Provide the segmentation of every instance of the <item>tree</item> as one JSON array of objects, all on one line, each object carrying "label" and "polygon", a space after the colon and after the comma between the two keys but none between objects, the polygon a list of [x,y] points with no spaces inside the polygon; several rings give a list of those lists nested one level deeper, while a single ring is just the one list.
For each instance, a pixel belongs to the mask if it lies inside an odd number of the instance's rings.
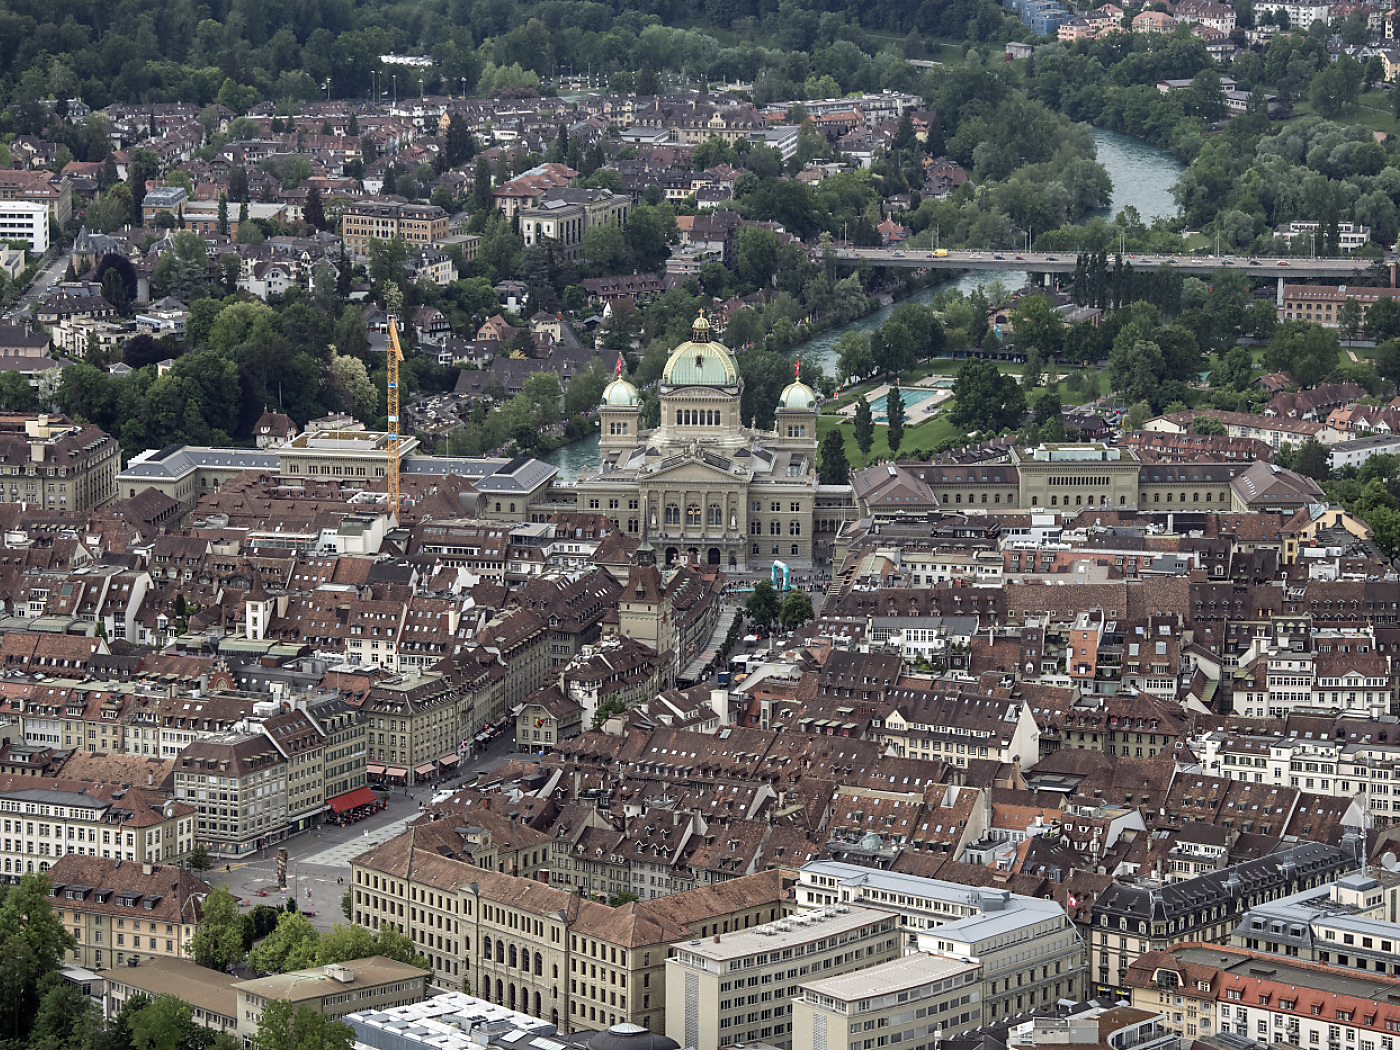
[{"label": "tree", "polygon": [[[1380,298],[1366,312],[1364,330],[1368,337],[1379,343],[1400,336],[1400,305],[1394,298]],[[1400,79],[1397,79],[1397,88],[1400,88]]]},{"label": "tree", "polygon": [[228,199],[225,193],[221,191],[218,198],[217,225],[217,232],[222,236],[228,236],[230,227],[229,222]]},{"label": "tree", "polygon": [[204,1031],[194,1024],[192,1007],[172,994],[162,994],[149,1001],[130,1020],[129,1028],[132,1050],[187,1050],[197,1044],[197,1038]]},{"label": "tree", "polygon": [[206,871],[214,865],[206,845],[202,843],[197,843],[190,852],[187,859],[187,867],[196,872]]},{"label": "tree", "polygon": [[1355,340],[1362,326],[1362,309],[1358,299],[1347,297],[1337,310],[1336,318],[1337,324],[1344,338],[1349,341]]},{"label": "tree", "polygon": [[857,446],[861,450],[863,464],[868,461],[869,452],[873,446],[874,434],[873,414],[869,403],[866,397],[862,396],[857,400],[854,418],[854,434]]},{"label": "tree", "polygon": [[[353,891],[348,888],[343,895],[340,902],[342,912],[345,916],[346,920],[353,923],[354,919],[353,896]],[[358,926],[354,928],[363,928]]]},{"label": "tree", "polygon": [[617,908],[640,900],[639,895],[627,889],[609,898],[607,903],[610,907]]},{"label": "tree", "polygon": [[819,483],[825,485],[845,485],[849,483],[850,466],[845,452],[844,437],[840,428],[833,428],[822,438],[819,449]]},{"label": "tree", "polygon": [[761,579],[756,582],[753,592],[746,601],[745,609],[750,618],[761,628],[767,628],[781,613],[781,604],[778,595],[770,581]]},{"label": "tree", "polygon": [[318,187],[313,186],[308,189],[303,211],[304,220],[315,229],[319,231],[326,229],[326,220],[320,191]]},{"label": "tree", "polygon": [[610,718],[623,713],[627,710],[627,704],[621,697],[615,694],[610,694],[601,701],[594,713],[591,722],[591,728],[597,731]]},{"label": "tree", "polygon": [[994,362],[983,359],[974,359],[963,363],[956,376],[953,389],[954,401],[950,417],[954,424],[967,430],[998,430],[1019,426],[1025,411],[1025,393],[1013,377],[1002,374]]},{"label": "tree", "polygon": [[273,1000],[264,1007],[258,1029],[252,1040],[253,1050],[352,1050],[355,1040],[354,1030],[347,1025],[305,1005],[297,1005],[285,1000]]},{"label": "tree", "polygon": [[1132,405],[1126,414],[1124,425],[1127,430],[1140,430],[1145,423],[1153,416],[1152,408],[1147,402],[1143,401]]},{"label": "tree", "polygon": [[905,411],[901,393],[897,383],[891,386],[886,396],[887,442],[892,457],[896,456],[902,443],[905,426]]},{"label": "tree", "polygon": [[56,970],[75,943],[48,902],[52,882],[46,874],[29,873],[23,876],[18,884],[9,888],[0,907],[0,1027],[0,1031],[17,1040],[28,1032],[39,1005],[41,981]]},{"label": "tree", "polygon": [[287,912],[279,917],[276,929],[249,953],[248,959],[250,968],[266,973],[280,973],[303,968],[315,964],[319,935],[306,917],[297,912]]},{"label": "tree", "polygon": [[1330,472],[1330,454],[1326,447],[1310,436],[1297,450],[1293,469],[1319,482],[1327,480]]},{"label": "tree", "polygon": [[226,970],[244,958],[242,939],[243,917],[238,913],[236,900],[225,886],[220,885],[205,897],[200,923],[190,941],[190,953],[201,966],[222,971]]},{"label": "tree", "polygon": [[779,620],[785,629],[794,630],[814,618],[814,612],[812,600],[806,592],[798,590],[792,590],[785,596],[779,615]]},{"label": "tree", "polygon": [[1193,434],[1212,436],[1224,436],[1227,432],[1223,423],[1217,418],[1210,416],[1199,416],[1192,421],[1191,430]]}]

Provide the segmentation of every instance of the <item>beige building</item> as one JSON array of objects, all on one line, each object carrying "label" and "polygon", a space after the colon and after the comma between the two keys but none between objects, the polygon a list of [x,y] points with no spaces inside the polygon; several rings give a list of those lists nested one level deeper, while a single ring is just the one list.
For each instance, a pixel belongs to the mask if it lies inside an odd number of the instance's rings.
[{"label": "beige building", "polygon": [[368,247],[371,240],[388,241],[401,236],[413,248],[444,240],[449,234],[449,215],[438,206],[366,200],[346,203],[341,213],[342,237],[347,251],[357,263],[368,259]]},{"label": "beige building", "polygon": [[493,872],[468,861],[415,846],[417,828],[352,860],[354,922],[377,931],[386,922],[412,938],[434,966],[436,984],[456,988],[470,987],[472,994],[555,1023],[564,1031],[597,1030],[628,1021],[659,1032],[665,1029],[666,959],[676,944],[774,921],[786,912],[782,874],[771,871],[659,899],[612,908],[540,881]]},{"label": "beige building", "polygon": [[96,427],[72,421],[61,415],[0,414],[0,502],[21,502],[41,505],[52,510],[84,511],[101,505],[117,497],[116,475],[120,469],[120,448],[115,440]]},{"label": "beige building", "polygon": [[666,993],[673,1007],[667,1014],[666,1035],[684,1047],[704,1050],[759,1041],[781,1048],[808,1048],[818,1044],[793,1039],[792,1001],[799,995],[799,983],[818,975],[838,976],[899,958],[902,950],[898,915],[894,912],[840,905],[793,915],[771,923],[678,946],[666,964]]},{"label": "beige building", "polygon": [[116,967],[99,972],[105,983],[103,1014],[108,1021],[114,1021],[129,1000],[138,995],[153,999],[163,994],[172,994],[191,1007],[194,1023],[217,1032],[237,1033],[237,998],[233,988],[237,977],[202,966],[190,959],[159,956],[142,962],[136,967],[126,966]]},{"label": "beige building", "polygon": [[261,724],[262,731],[286,760],[287,806],[288,833],[294,833],[320,823],[321,814],[325,811],[326,793],[325,770],[326,737],[305,711],[295,710],[269,718]]},{"label": "beige building", "polygon": [[[389,434],[362,430],[313,431],[299,435],[275,450],[282,474],[293,476],[333,476],[338,478],[373,479],[386,477]],[[418,448],[417,438],[403,435],[398,442],[401,457],[408,456]]]},{"label": "beige building", "polygon": [[264,1009],[271,1001],[284,1000],[334,1018],[356,1012],[373,1010],[419,1002],[426,998],[430,973],[415,966],[379,956],[372,956],[347,962],[235,982],[232,986],[237,998],[237,1018],[240,1029],[249,1034],[257,1030]]},{"label": "beige building", "polygon": [[711,566],[762,568],[776,560],[809,567],[813,558],[817,399],[815,392],[796,380],[782,391],[773,432],[744,426],[739,414],[743,386],[733,354],[713,337],[709,323],[702,315],[692,328],[692,340],[677,346],[664,368],[660,386],[660,425],[651,431],[641,429],[640,396],[633,385],[620,377],[606,387],[600,409],[602,461],[598,472],[577,479],[578,510],[607,514],[621,531],[647,538],[667,566],[682,559]]},{"label": "beige building", "polygon": [[70,854],[136,862],[176,861],[186,855],[194,844],[194,808],[143,788],[63,779],[45,779],[37,786],[30,777],[0,777],[0,859],[4,882],[17,882],[21,874],[48,871],[59,858]]},{"label": "beige building", "polygon": [[828,1050],[867,1050],[890,1045],[937,1046],[942,1039],[953,1038],[981,1025],[979,964],[925,953],[916,953],[871,967],[803,983],[793,1004],[791,1044],[803,1048],[824,1046]]},{"label": "beige building", "polygon": [[1012,448],[1011,461],[1018,471],[1020,505],[1024,508],[1060,508],[1094,506],[1118,508],[1137,505],[1138,498],[1139,463],[1134,450],[1109,446],[1099,443],[1075,443],[1071,444],[1047,444],[1031,449]]},{"label": "beige building", "polygon": [[381,680],[374,685],[361,708],[368,725],[368,775],[371,780],[386,780],[407,784],[435,780],[445,758],[449,766],[458,760],[457,748],[466,731],[462,724],[458,693],[447,676],[438,673],[418,674],[414,673]]},{"label": "beige building", "polygon": [[184,956],[198,924],[202,900],[213,888],[188,871],[170,865],[125,863],[120,860],[70,855],[58,860],[50,871],[52,905],[55,915],[77,942],[70,959],[73,963],[96,970],[108,966],[137,965],[133,960]]},{"label": "beige building", "polygon": [[206,845],[213,856],[223,859],[241,857],[285,837],[287,826],[287,760],[265,735],[259,734],[225,734],[189,743],[177,761],[174,773],[176,798],[197,806],[196,841]]},{"label": "beige building", "polygon": [[347,794],[365,786],[368,748],[368,721],[360,711],[347,705],[342,699],[337,699],[310,707],[308,713],[326,737],[323,762],[324,793],[327,800]]},{"label": "beige building", "polygon": [[518,211],[520,231],[526,245],[553,243],[562,247],[570,258],[581,258],[584,235],[588,229],[609,224],[625,225],[631,209],[631,197],[626,194],[615,194],[607,190],[556,187],[545,191],[542,197],[532,199],[531,205]]}]

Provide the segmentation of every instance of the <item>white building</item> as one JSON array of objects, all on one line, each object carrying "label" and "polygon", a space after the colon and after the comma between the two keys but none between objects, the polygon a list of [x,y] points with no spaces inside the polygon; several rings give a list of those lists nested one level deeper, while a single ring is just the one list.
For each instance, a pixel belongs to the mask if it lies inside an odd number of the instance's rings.
[{"label": "white building", "polygon": [[16,200],[0,201],[0,241],[28,241],[31,251],[42,254],[49,249],[49,211],[46,204]]},{"label": "white building", "polygon": [[1286,0],[1261,0],[1254,8],[1256,20],[1266,12],[1275,13],[1279,11],[1286,12],[1291,26],[1307,29],[1315,21],[1320,20],[1326,23],[1330,18],[1330,7],[1329,3],[1313,2],[1286,2]]}]

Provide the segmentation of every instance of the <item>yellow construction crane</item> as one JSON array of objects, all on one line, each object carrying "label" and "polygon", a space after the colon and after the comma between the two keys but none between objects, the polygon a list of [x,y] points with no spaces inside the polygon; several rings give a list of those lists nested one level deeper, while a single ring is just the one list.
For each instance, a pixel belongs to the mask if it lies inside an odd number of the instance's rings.
[{"label": "yellow construction crane", "polygon": [[396,316],[389,314],[387,320],[388,347],[387,356],[387,423],[388,431],[386,437],[388,506],[395,511],[399,508],[401,499],[400,479],[399,364],[403,357],[399,341]]}]

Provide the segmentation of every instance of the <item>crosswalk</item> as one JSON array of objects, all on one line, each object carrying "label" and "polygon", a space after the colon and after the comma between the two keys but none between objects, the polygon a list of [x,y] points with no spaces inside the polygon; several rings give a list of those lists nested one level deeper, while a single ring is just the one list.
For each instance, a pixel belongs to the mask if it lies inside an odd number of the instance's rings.
[{"label": "crosswalk", "polygon": [[310,865],[322,865],[330,867],[345,867],[358,855],[402,833],[411,821],[419,817],[420,813],[415,810],[404,817],[370,830],[368,836],[361,835],[326,849],[311,856],[299,859],[298,863]]}]

